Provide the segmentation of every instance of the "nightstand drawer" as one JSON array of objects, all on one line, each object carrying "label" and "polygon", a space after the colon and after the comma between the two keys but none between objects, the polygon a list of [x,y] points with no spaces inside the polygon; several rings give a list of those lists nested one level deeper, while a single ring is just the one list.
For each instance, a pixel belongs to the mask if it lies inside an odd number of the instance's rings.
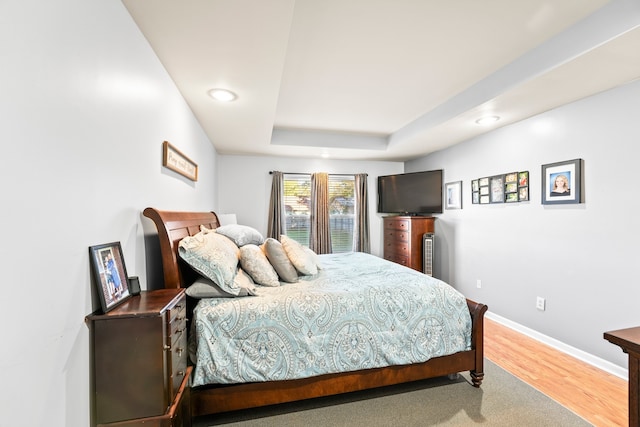
[{"label": "nightstand drawer", "polygon": [[173,326],[169,329],[170,333],[174,333],[176,329],[180,328],[184,325],[186,325],[186,298],[183,296],[177,303],[168,310],[168,323]]},{"label": "nightstand drawer", "polygon": [[167,316],[169,323],[167,329],[167,342],[170,343],[170,348],[168,365],[169,369],[169,385],[171,393],[174,397],[183,380],[187,367],[187,345],[186,298],[184,297],[174,304],[168,311]]},{"label": "nightstand drawer", "polygon": [[[168,321],[167,334],[167,342],[170,344],[173,354],[179,347],[180,351],[186,351],[186,339],[187,332],[186,309],[186,298],[183,297],[172,307],[168,311],[167,315]],[[178,340],[182,339],[185,340],[185,344],[178,344]],[[171,359],[175,358],[174,354]]]},{"label": "nightstand drawer", "polygon": [[179,321],[175,321],[169,324],[169,327],[167,328],[168,334],[167,341],[173,344],[176,340],[180,338],[187,333],[186,328],[186,319],[183,319]]},{"label": "nightstand drawer", "polygon": [[180,385],[185,374],[187,366],[187,335],[186,332],[181,334],[172,346],[171,353],[171,371],[170,373],[172,385],[172,389],[174,394]]}]

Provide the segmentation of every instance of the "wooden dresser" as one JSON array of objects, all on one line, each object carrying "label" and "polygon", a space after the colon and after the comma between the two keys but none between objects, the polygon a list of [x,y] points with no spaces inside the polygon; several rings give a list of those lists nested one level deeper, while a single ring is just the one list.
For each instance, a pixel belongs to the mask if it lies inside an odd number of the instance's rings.
[{"label": "wooden dresser", "polygon": [[192,368],[187,365],[186,297],[183,289],[164,289],[140,293],[106,314],[94,314],[87,316],[90,333],[92,380],[92,426],[140,426],[174,427],[191,425],[189,377]]},{"label": "wooden dresser", "polygon": [[422,272],[423,270],[423,237],[425,233],[434,233],[435,228],[434,223],[436,218],[432,217],[410,216],[388,216],[383,219],[384,229],[384,259],[401,264]]}]

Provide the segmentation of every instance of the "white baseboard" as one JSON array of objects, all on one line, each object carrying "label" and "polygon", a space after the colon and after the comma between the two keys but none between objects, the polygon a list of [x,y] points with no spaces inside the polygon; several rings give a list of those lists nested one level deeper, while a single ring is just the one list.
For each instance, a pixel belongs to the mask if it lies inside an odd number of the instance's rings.
[{"label": "white baseboard", "polygon": [[628,380],[628,370],[598,357],[573,347],[553,338],[540,333],[534,330],[500,316],[491,312],[487,312],[484,316],[500,324],[547,345],[595,367],[625,380]]}]

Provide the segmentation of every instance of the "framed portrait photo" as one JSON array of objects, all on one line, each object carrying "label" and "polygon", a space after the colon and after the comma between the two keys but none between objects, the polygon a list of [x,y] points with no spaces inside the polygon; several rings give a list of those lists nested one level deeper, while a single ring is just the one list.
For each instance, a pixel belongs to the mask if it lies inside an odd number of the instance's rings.
[{"label": "framed portrait photo", "polygon": [[462,181],[456,181],[458,182],[445,183],[445,209],[462,209]]},{"label": "framed portrait photo", "polygon": [[542,165],[542,204],[574,204],[581,203],[582,199],[582,159],[575,159],[573,160]]},{"label": "framed portrait photo", "polygon": [[89,247],[90,262],[93,273],[93,277],[103,312],[106,313],[125,301],[131,297],[128,282],[128,277],[122,252],[120,242],[113,242]]}]

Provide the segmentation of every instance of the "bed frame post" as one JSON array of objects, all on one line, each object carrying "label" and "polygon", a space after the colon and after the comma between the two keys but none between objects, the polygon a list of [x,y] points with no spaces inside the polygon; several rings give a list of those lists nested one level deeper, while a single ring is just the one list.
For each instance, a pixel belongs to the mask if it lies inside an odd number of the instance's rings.
[{"label": "bed frame post", "polygon": [[484,373],[483,336],[483,327],[484,315],[488,308],[486,305],[477,303],[471,300],[467,299],[467,303],[472,320],[471,348],[475,350],[475,369],[470,370],[470,374],[472,379],[472,383],[474,387],[480,387],[484,377]]}]

